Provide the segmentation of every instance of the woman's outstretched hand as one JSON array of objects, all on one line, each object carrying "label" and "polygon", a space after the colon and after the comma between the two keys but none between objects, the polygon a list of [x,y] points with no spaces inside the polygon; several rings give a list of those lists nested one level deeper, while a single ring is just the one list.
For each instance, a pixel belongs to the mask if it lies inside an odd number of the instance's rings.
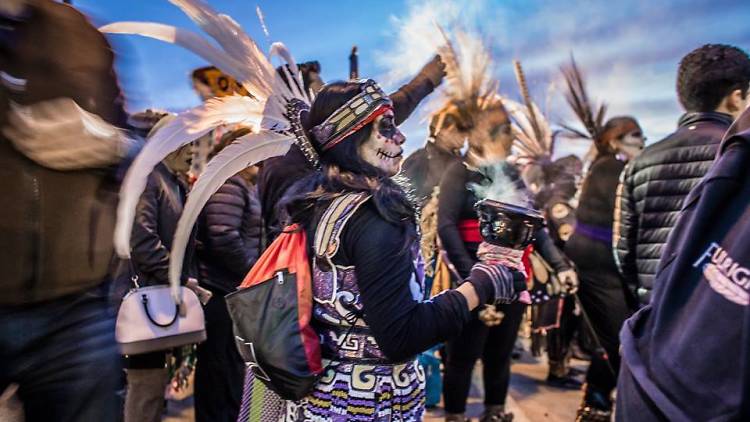
[{"label": "woman's outstretched hand", "polygon": [[489,264],[480,262],[474,265],[471,271],[470,276],[466,281],[472,284],[477,292],[481,303],[510,303],[518,299],[521,293],[527,290],[525,274],[502,264]]}]

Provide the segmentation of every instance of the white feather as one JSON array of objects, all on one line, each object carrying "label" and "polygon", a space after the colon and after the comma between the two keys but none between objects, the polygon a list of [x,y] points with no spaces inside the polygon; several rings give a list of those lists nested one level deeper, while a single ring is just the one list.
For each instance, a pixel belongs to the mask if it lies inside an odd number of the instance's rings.
[{"label": "white feather", "polygon": [[198,34],[191,31],[164,24],[145,22],[117,22],[100,27],[99,30],[104,33],[137,35],[155,39],[180,46],[203,58],[242,83],[251,94],[257,98],[267,98],[268,92],[264,89],[259,89],[255,80],[257,76],[253,75],[244,61],[230,55],[213,45]]},{"label": "white feather", "polygon": [[251,134],[240,138],[225,148],[208,163],[203,174],[199,177],[189,195],[178,223],[173,242],[169,263],[169,276],[173,297],[178,304],[180,301],[179,287],[186,247],[194,225],[201,211],[211,196],[231,177],[240,171],[269,158],[286,154],[290,147],[296,141],[293,136],[269,131],[265,131],[258,134]]},{"label": "white feather", "polygon": [[308,96],[304,91],[304,84],[301,73],[291,53],[283,43],[279,42],[272,43],[270,54],[269,52],[270,57],[277,56],[281,58],[288,66],[281,66],[289,80],[295,82],[289,84],[289,93],[291,97],[300,99],[304,101],[308,104],[310,103]]},{"label": "white feather", "polygon": [[233,58],[244,63],[247,69],[248,76],[247,81],[262,93],[263,98],[267,98],[273,91],[272,81],[275,71],[273,66],[254,41],[248,36],[237,22],[227,15],[218,13],[201,0],[168,0],[173,4],[177,6],[210,36]]},{"label": "white feather", "polygon": [[501,99],[507,111],[511,118],[515,137],[514,142],[514,146],[522,151],[524,156],[531,158],[539,158],[550,155],[552,132],[549,123],[536,105],[532,102],[537,121],[541,129],[542,139],[536,139],[528,109],[524,104],[502,97]]},{"label": "white feather", "polygon": [[179,114],[155,133],[149,140],[129,168],[121,187],[115,231],[115,249],[118,255],[125,258],[130,255],[130,237],[138,201],[145,188],[148,176],[156,165],[178,148],[199,138],[219,126],[240,124],[254,128],[260,128],[263,104],[251,98],[242,96],[229,96],[211,99],[202,105]]}]

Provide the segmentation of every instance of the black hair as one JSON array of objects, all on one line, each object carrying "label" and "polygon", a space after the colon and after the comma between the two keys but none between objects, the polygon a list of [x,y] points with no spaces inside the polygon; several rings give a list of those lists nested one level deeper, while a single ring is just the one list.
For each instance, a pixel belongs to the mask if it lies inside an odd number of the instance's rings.
[{"label": "black hair", "polygon": [[319,145],[308,131],[321,123],[341,106],[361,92],[362,82],[334,82],[324,86],[317,95],[304,122],[308,137],[319,150],[322,169],[295,183],[282,201],[282,207],[285,207],[292,221],[305,225],[313,217],[316,204],[326,203],[343,192],[366,192],[372,195],[372,200],[379,214],[387,221],[397,224],[402,224],[409,234],[416,238],[414,223],[415,209],[408,200],[402,188],[383,172],[362,159],[358,152],[358,147],[369,138],[373,127],[372,122],[345,138],[329,150],[320,151]]},{"label": "black hair", "polygon": [[720,104],[723,98],[735,90],[740,89],[744,99],[747,94],[750,83],[750,57],[742,50],[736,47],[720,44],[708,44],[694,50],[682,58],[679,65],[677,79],[677,90],[679,101],[687,112],[703,112],[714,111]]}]

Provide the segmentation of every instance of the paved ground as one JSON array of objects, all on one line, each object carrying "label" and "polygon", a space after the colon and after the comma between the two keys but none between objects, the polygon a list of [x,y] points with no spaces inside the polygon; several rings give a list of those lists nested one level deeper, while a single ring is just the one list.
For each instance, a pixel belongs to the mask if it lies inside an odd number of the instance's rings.
[{"label": "paved ground", "polygon": [[[575,418],[575,412],[581,398],[581,392],[577,391],[555,389],[547,386],[544,382],[547,374],[547,366],[543,360],[532,358],[526,352],[520,361],[514,361],[512,368],[511,389],[507,405],[509,410],[515,414],[514,422],[542,421],[547,422],[572,422]],[[188,398],[182,402],[170,402],[167,416],[162,422],[191,422],[195,419],[192,407],[192,399]],[[467,415],[475,420],[481,415],[483,409],[481,395],[481,379],[475,371],[472,393],[467,410]],[[443,414],[441,408],[429,410],[425,421],[442,421]],[[575,365],[580,369],[585,369],[585,364],[581,362]]]},{"label": "paved ground", "polygon": [[[515,361],[512,366],[511,386],[506,405],[509,411],[514,412],[514,422],[540,421],[551,422],[570,422],[574,420],[576,410],[581,398],[581,391],[564,390],[548,387],[544,382],[547,375],[547,366],[544,360],[534,358],[525,353],[521,360]],[[481,371],[475,369],[475,374],[471,394],[467,408],[467,416],[471,418],[479,418],[483,410],[481,391]],[[442,408],[428,411],[425,421],[441,421],[443,416]],[[585,369],[585,363],[581,362],[574,365],[580,369]]]}]

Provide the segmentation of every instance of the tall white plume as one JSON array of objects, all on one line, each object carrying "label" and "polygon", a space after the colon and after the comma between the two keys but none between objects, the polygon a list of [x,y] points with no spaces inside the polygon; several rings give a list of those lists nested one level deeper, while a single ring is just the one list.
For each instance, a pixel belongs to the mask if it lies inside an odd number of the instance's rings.
[{"label": "tall white plume", "polygon": [[115,249],[118,255],[125,258],[130,256],[130,237],[137,203],[146,186],[148,176],[156,165],[172,152],[204,135],[219,126],[239,124],[259,129],[264,105],[251,98],[242,96],[228,96],[210,99],[202,105],[181,113],[154,133],[131,165],[121,186],[115,231]]}]

